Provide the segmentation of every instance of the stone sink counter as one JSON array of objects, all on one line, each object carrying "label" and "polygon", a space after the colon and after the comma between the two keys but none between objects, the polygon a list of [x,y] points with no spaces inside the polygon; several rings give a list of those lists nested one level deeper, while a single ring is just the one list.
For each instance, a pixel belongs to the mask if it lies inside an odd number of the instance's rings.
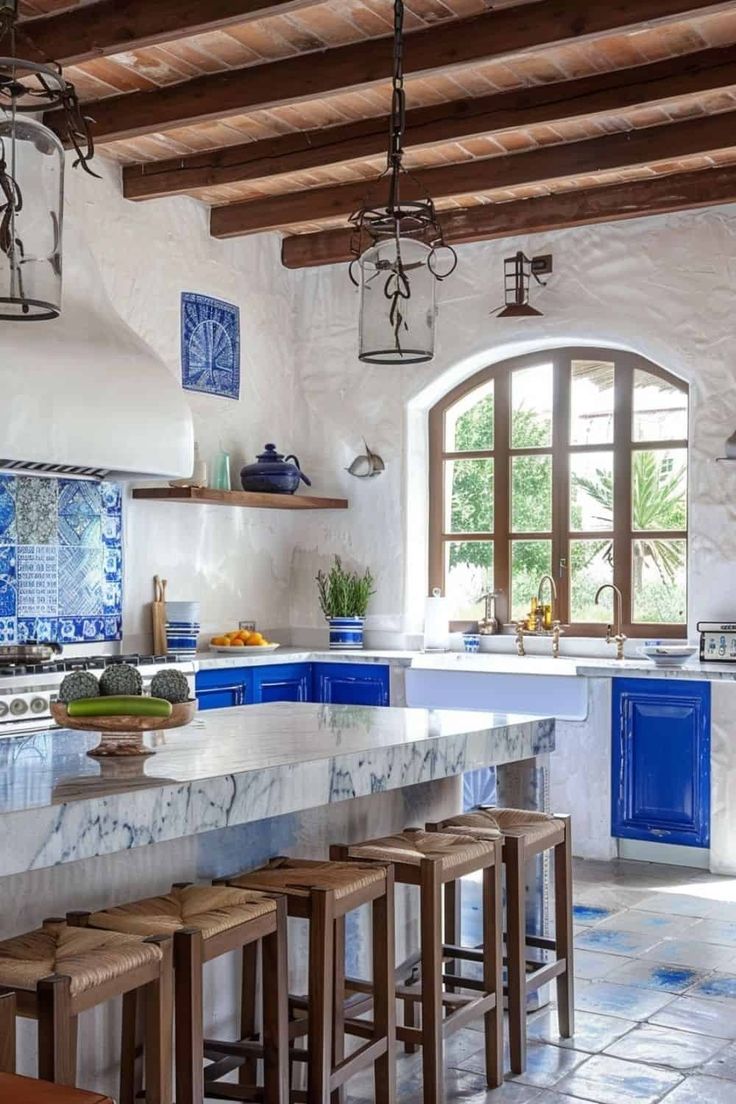
[{"label": "stone sink counter", "polygon": [[496,713],[287,703],[272,703],[201,713],[189,726],[147,736],[155,756],[96,761],[85,754],[98,743],[98,734],[59,730],[9,739],[0,746],[0,877],[31,871],[250,823],[352,799],[452,777],[477,768],[528,761],[554,750],[554,721],[550,718]]},{"label": "stone sink counter", "polygon": [[367,649],[355,651],[340,651],[287,646],[266,654],[246,653],[231,655],[206,650],[197,654],[196,669],[203,670],[231,667],[244,667],[306,662],[384,664],[397,669],[407,668],[507,674],[544,675],[597,678],[625,677],[694,679],[707,681],[736,680],[736,663],[701,662],[695,657],[679,668],[659,668],[643,657],[626,658],[622,660],[606,657],[561,655],[557,660],[550,656],[529,654],[523,657],[503,652],[486,652],[471,654],[460,651],[441,653],[385,649]]}]

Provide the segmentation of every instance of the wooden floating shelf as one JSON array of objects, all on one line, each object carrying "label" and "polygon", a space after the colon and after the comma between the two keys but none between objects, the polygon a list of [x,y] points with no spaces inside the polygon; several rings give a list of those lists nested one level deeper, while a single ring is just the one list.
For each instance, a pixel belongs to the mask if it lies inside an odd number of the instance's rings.
[{"label": "wooden floating shelf", "polygon": [[138,499],[262,509],[297,510],[348,509],[348,501],[340,498],[329,498],[298,494],[279,494],[241,491],[228,491],[205,488],[185,487],[176,488],[168,487],[142,487],[133,489],[132,498]]}]

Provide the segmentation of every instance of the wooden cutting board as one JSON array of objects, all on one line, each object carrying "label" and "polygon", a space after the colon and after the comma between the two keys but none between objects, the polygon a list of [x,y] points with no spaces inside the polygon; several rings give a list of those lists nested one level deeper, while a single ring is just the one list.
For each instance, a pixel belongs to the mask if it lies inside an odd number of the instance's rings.
[{"label": "wooden cutting board", "polygon": [[154,578],[154,599],[150,606],[151,610],[151,616],[153,643],[153,651],[155,655],[163,655],[167,653],[166,632],[165,624],[166,620],[165,591],[167,581],[162,581],[157,574]]}]

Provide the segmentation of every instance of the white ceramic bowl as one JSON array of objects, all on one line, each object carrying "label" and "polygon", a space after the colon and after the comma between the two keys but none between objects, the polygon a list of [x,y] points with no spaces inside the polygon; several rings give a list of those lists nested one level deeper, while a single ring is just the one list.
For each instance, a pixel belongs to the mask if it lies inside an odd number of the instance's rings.
[{"label": "white ceramic bowl", "polygon": [[651,660],[657,667],[681,667],[694,655],[698,653],[698,647],[694,645],[671,644],[663,644],[649,645],[639,648],[640,654]]}]

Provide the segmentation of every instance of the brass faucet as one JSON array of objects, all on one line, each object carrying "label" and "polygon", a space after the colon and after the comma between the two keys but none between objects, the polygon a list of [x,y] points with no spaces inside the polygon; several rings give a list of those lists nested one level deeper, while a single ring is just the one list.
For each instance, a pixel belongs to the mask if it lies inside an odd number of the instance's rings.
[{"label": "brass faucet", "polygon": [[526,655],[524,642],[525,628],[525,622],[522,620],[518,620],[515,625],[516,631],[515,639],[517,655],[521,657]]},{"label": "brass faucet", "polygon": [[479,601],[484,601],[484,617],[478,622],[480,635],[493,635],[499,632],[499,625],[495,610],[495,604],[496,598],[503,592],[499,591],[489,591],[480,596]]},{"label": "brass faucet", "polygon": [[622,632],[623,614],[623,598],[620,590],[615,584],[604,584],[599,587],[595,597],[595,604],[598,606],[601,593],[608,589],[612,590],[616,597],[616,602],[615,621],[614,625],[608,624],[607,628],[606,643],[616,643],[616,659],[620,660],[624,658],[624,644],[627,638]]},{"label": "brass faucet", "polygon": [[[553,578],[550,574],[546,574],[541,577],[539,584],[537,597],[538,605],[538,611],[541,607],[543,619],[543,592],[545,583],[549,582],[550,596],[551,616],[554,621],[555,614],[555,607],[557,600],[557,589],[556,584]],[[543,620],[540,627],[544,628]]]}]

